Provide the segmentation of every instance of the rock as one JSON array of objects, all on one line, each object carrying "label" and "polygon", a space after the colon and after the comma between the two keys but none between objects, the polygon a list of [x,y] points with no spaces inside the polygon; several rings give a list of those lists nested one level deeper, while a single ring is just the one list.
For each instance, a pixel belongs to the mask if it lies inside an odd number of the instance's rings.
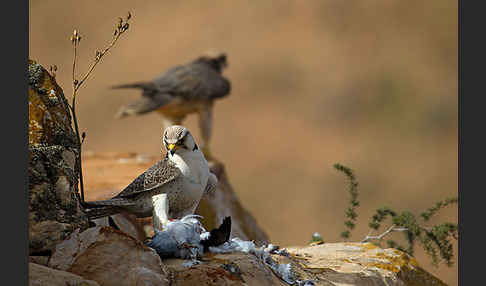
[{"label": "rock", "polygon": [[145,240],[145,232],[143,228],[138,222],[135,215],[127,213],[119,213],[121,214],[112,215],[111,218],[113,219],[113,223],[115,224],[118,229],[124,232],[141,241]]},{"label": "rock", "polygon": [[116,230],[111,227],[102,227],[98,226],[87,229],[83,232],[75,231],[70,238],[57,245],[56,249],[49,261],[49,267],[70,272],[95,281],[104,286],[115,285],[168,285],[167,272],[159,257],[154,250],[146,246],[140,241],[120,231]]},{"label": "rock", "polygon": [[29,263],[29,286],[64,286],[68,285],[99,286],[101,285],[96,282],[91,280],[87,280],[77,275],[67,272],[53,269],[48,267],[33,263]]},{"label": "rock", "polygon": [[[381,249],[369,243],[325,243],[320,245],[301,247],[287,247],[288,255],[271,254],[271,258],[278,263],[285,269],[286,264],[290,264],[290,272],[285,272],[295,279],[294,285],[304,285],[303,281],[311,281],[316,285],[340,286],[345,285],[394,286],[447,285],[421,268],[415,259],[400,251],[393,249]],[[176,259],[168,259],[163,261],[173,276],[172,285],[289,285],[279,278],[284,276],[278,274],[255,255],[241,252],[225,254],[206,254],[203,264],[195,264],[188,268],[183,265],[184,260]]]},{"label": "rock", "polygon": [[123,232],[124,232],[141,241],[144,241],[146,238],[145,231],[142,226],[137,220],[136,216],[132,214],[126,213],[125,212],[105,217],[99,218],[91,221],[96,224],[94,225],[101,226],[111,226]]},{"label": "rock", "polygon": [[29,262],[31,262],[37,264],[46,266],[48,265],[48,261],[49,257],[47,256],[29,256]]},{"label": "rock", "polygon": [[281,263],[291,263],[296,275],[302,277],[299,279],[313,279],[317,281],[316,286],[325,281],[331,284],[321,284],[324,285],[374,285],[387,286],[398,285],[402,286],[429,285],[447,285],[421,268],[416,260],[405,253],[395,249],[382,249],[370,243],[323,243],[325,244],[303,247],[290,247],[286,249],[290,253],[290,257],[274,256]]},{"label": "rock", "polygon": [[57,243],[63,240],[73,231],[78,228],[87,228],[88,224],[87,218],[81,209],[76,196],[77,175],[63,159],[62,154],[70,151],[62,146],[34,146],[30,145],[29,150],[30,156],[28,172],[29,170],[29,254],[48,251],[52,251]]},{"label": "rock", "polygon": [[207,255],[203,264],[197,264],[189,268],[182,265],[184,261],[179,259],[169,259],[163,261],[171,273],[172,278],[171,282],[171,286],[197,285],[288,285],[273,274],[272,270],[264,265],[256,256],[245,253],[232,253],[228,254]]},{"label": "rock", "polygon": [[52,76],[40,65],[29,59],[29,165],[28,169],[29,179],[29,253],[49,255],[57,243],[63,240],[77,228],[85,229],[88,225],[87,217],[81,210],[77,196],[79,172],[77,166],[77,157],[79,153],[76,142],[76,138],[71,126],[71,120],[65,99],[62,90],[57,84]]},{"label": "rock", "polygon": [[71,119],[66,100],[62,90],[57,84],[54,78],[39,64],[32,60],[29,60],[29,71],[28,75],[29,85],[29,144],[42,144],[67,146],[76,148],[76,138],[71,126]]},{"label": "rock", "polygon": [[[154,258],[153,253],[145,259],[131,253],[137,249],[145,253],[139,242],[116,230],[97,227],[88,230],[80,234],[75,232],[72,238],[61,244],[49,262],[49,266],[64,269],[97,282],[102,285],[129,285],[141,280],[138,275],[151,273],[148,277],[165,277],[164,285],[184,286],[185,285],[292,285],[300,286],[321,285],[336,286],[349,285],[390,286],[447,285],[421,268],[415,259],[400,251],[393,249],[382,249],[370,243],[327,243],[311,246],[286,248],[282,255],[270,254],[272,265],[277,265],[275,269],[270,268],[268,260],[263,261],[261,256],[255,255],[256,251],[227,253],[223,254],[206,253],[200,263],[190,263],[186,260],[172,258],[161,261]],[[155,283],[159,282],[147,279],[144,283]],[[292,283],[284,282],[283,277]],[[110,246],[105,245],[114,243]]]}]

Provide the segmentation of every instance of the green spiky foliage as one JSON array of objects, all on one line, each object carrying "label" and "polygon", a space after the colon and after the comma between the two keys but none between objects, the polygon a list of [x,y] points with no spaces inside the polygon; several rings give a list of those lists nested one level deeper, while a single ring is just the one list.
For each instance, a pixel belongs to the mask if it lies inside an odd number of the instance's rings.
[{"label": "green spiky foliage", "polygon": [[334,164],[335,169],[345,174],[349,181],[349,186],[348,191],[350,194],[349,206],[345,212],[347,219],[344,223],[347,229],[341,233],[341,237],[348,239],[350,236],[350,231],[354,229],[356,220],[357,218],[357,214],[355,209],[359,206],[359,201],[357,200],[358,194],[358,183],[355,176],[350,168],[344,166],[338,163]]},{"label": "green spiky foliage", "polygon": [[[384,237],[392,232],[402,232],[407,246],[400,245],[397,241],[390,239],[386,241],[388,247],[394,248],[406,252],[413,257],[415,244],[418,242],[432,259],[432,264],[437,266],[440,261],[444,261],[447,266],[452,266],[453,252],[451,239],[458,239],[458,224],[447,222],[437,224],[430,227],[424,225],[440,210],[449,205],[458,203],[458,198],[454,197],[437,202],[434,206],[420,213],[418,219],[412,212],[404,210],[400,213],[388,207],[384,207],[378,208],[368,224],[370,228],[370,232],[361,242],[371,242],[379,246]],[[350,186],[348,190],[351,196],[350,205],[346,211],[346,218],[345,225],[348,229],[341,233],[342,238],[350,238],[350,232],[355,226],[356,219],[357,215],[355,209],[359,205],[358,196],[358,192],[356,179],[351,169],[340,164],[335,164],[334,168],[344,173],[348,178],[350,182]],[[379,230],[382,225],[389,217],[391,224],[382,234],[375,236],[371,236],[371,232]]]}]

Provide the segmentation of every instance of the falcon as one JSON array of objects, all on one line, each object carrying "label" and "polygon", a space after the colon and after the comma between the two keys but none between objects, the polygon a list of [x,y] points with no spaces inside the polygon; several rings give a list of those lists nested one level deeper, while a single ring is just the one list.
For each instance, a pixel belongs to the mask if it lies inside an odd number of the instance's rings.
[{"label": "falcon", "polygon": [[90,220],[118,213],[124,211],[134,214],[138,217],[146,217],[153,216],[154,228],[160,230],[172,219],[180,219],[194,213],[203,195],[212,193],[216,188],[218,180],[214,174],[210,172],[208,163],[188,129],[179,125],[167,127],[163,135],[163,143],[167,151],[165,159],[159,161],[139,176],[117,195],[110,199],[97,201],[86,202],[86,212]]},{"label": "falcon", "polygon": [[203,55],[184,65],[176,66],[169,69],[157,77],[150,81],[125,84],[115,86],[111,88],[126,88],[141,89],[142,93],[140,98],[128,105],[121,108],[115,116],[117,118],[123,118],[132,115],[140,115],[155,111],[162,117],[162,122],[165,128],[172,125],[180,125],[188,114],[195,113],[199,114],[199,126],[201,131],[202,143],[202,149],[205,155],[210,158],[209,142],[212,134],[213,106],[214,100],[228,96],[231,90],[231,85],[229,80],[222,75],[223,70],[227,65],[227,58],[225,53],[217,53],[213,51]]}]

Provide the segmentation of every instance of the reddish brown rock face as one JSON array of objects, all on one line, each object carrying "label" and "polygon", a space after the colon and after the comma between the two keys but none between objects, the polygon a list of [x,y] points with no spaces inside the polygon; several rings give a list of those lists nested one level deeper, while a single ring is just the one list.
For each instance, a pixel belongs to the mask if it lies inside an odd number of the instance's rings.
[{"label": "reddish brown rock face", "polygon": [[50,268],[34,263],[29,263],[29,285],[34,286],[59,286],[72,285],[95,286],[101,286],[96,282],[91,280],[87,280],[77,275],[68,272],[57,270]]},{"label": "reddish brown rock face", "polygon": [[169,285],[168,280],[166,277],[168,272],[155,251],[145,245],[140,241],[122,232],[109,227],[93,227],[81,233],[77,231],[72,234],[70,238],[57,245],[56,250],[49,261],[49,267],[70,272],[97,282],[101,285],[115,285],[119,286],[126,285]]}]

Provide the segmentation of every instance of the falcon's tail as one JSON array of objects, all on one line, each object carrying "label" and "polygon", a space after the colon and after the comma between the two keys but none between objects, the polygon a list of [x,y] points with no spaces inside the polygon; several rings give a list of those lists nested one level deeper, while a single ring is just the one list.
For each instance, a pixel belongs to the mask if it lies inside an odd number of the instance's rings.
[{"label": "falcon's tail", "polygon": [[162,91],[151,82],[141,82],[137,83],[127,84],[114,86],[111,88],[135,88],[142,89],[142,96],[137,100],[128,105],[121,108],[114,117],[118,119],[123,118],[127,116],[134,115],[138,115],[145,114],[152,111],[156,110],[162,106],[166,104],[172,100],[172,96],[169,94]]},{"label": "falcon's tail", "polygon": [[113,198],[105,200],[101,200],[91,201],[85,202],[85,206],[89,208],[95,208],[103,206],[115,206],[126,205],[130,204],[130,201],[125,198],[117,197],[113,197]]},{"label": "falcon's tail", "polygon": [[100,206],[102,207],[89,208],[85,209],[85,212],[89,219],[91,220],[108,216],[116,214],[121,212],[122,211],[119,207],[113,206]]}]

